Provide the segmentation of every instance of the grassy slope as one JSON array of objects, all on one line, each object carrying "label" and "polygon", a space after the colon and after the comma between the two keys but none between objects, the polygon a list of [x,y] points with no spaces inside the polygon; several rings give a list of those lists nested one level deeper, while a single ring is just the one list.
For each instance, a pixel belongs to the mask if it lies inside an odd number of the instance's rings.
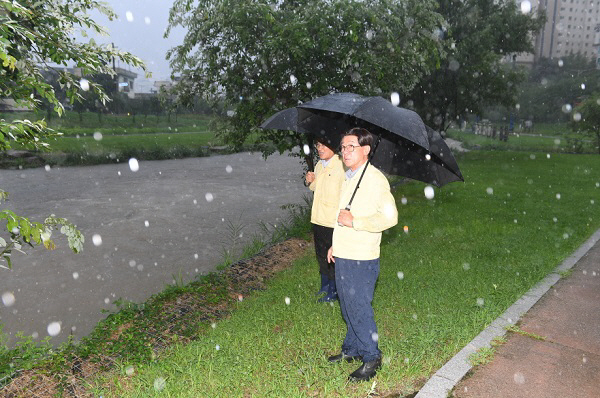
[{"label": "grassy slope", "polygon": [[[600,226],[600,157],[591,155],[532,154],[523,152],[471,152],[458,158],[467,182],[451,184],[439,190],[433,200],[424,199],[422,183],[401,184],[397,191],[401,224],[385,235],[382,251],[382,266],[374,302],[385,365],[376,379],[378,392],[408,393],[419,387],[423,381],[533,285],[553,269]],[[345,332],[338,305],[317,304],[313,295],[318,283],[317,266],[312,253],[307,253],[297,264],[274,279],[267,290],[239,303],[239,310],[191,344],[174,348],[170,353],[154,362],[136,366],[133,377],[117,376],[115,388],[104,392],[104,396],[298,396],[365,396],[373,384],[348,385],[346,377],[356,366],[349,364],[329,365],[324,355],[338,351]],[[405,205],[400,204],[401,197],[408,199]]]}]

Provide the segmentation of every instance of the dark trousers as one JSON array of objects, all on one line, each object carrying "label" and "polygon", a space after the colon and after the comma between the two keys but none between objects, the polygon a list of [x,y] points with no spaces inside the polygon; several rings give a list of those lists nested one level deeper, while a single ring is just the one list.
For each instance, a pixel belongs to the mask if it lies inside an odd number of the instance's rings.
[{"label": "dark trousers", "polygon": [[372,305],[374,291],[380,268],[379,259],[363,261],[353,260],[335,257],[336,274],[336,285],[342,314],[347,326],[347,332],[342,347],[342,352],[350,356],[361,356],[364,362],[369,362],[381,357],[381,352],[378,347],[378,335]]},{"label": "dark trousers", "polygon": [[316,257],[319,264],[319,273],[326,276],[331,280],[335,280],[335,272],[334,263],[327,262],[327,253],[332,244],[333,228],[330,228],[314,224],[312,224]]}]

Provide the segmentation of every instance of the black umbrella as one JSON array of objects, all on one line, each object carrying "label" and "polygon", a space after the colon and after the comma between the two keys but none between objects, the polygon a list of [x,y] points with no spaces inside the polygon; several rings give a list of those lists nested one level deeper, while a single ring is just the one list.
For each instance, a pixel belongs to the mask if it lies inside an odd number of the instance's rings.
[{"label": "black umbrella", "polygon": [[370,162],[381,170],[389,174],[399,175],[439,186],[455,181],[464,180],[451,151],[439,133],[426,126],[418,115],[413,111],[395,106],[381,97],[366,97],[350,93],[337,93],[320,97],[294,108],[290,108],[277,113],[263,123],[260,127],[296,131],[302,133],[308,133],[327,142],[331,148],[338,148],[342,133],[353,127],[365,127],[378,138],[378,144],[371,153]]}]

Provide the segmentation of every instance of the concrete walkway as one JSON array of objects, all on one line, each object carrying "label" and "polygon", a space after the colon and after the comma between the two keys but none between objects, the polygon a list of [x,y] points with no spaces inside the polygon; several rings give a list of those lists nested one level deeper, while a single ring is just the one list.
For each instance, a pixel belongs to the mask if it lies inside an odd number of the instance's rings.
[{"label": "concrete walkway", "polygon": [[[454,357],[432,376],[415,397],[422,398],[445,398],[449,396],[464,398],[478,397],[493,398],[550,398],[558,397],[591,398],[600,397],[600,229],[553,272],[529,291]],[[521,334],[511,333],[506,343],[498,347],[493,359],[490,363],[472,370],[468,356],[483,347],[487,347],[494,338],[505,335],[507,327],[520,321],[519,328],[525,333]],[[562,279],[560,274],[570,270],[570,275]]]},{"label": "concrete walkway", "polygon": [[225,258],[224,250],[233,246],[238,251],[256,235],[262,232],[258,222],[264,222],[272,228],[284,222],[289,213],[280,206],[291,203],[304,203],[303,194],[310,192],[302,184],[303,170],[297,158],[275,155],[263,160],[260,154],[241,153],[229,155],[161,161],[139,161],[139,171],[133,172],[127,163],[121,164],[50,169],[0,170],[0,187],[10,193],[9,201],[1,205],[35,221],[41,221],[51,213],[75,223],[85,236],[84,252],[77,254],[70,252],[64,236],[55,230],[53,236],[58,248],[52,252],[40,247],[27,250],[27,255],[13,254],[13,270],[0,269],[0,321],[12,344],[17,330],[41,339],[60,330],[52,340],[54,344],[65,341],[70,333],[79,338],[88,334],[99,320],[106,316],[101,310],[115,310],[114,301],[120,298],[138,303],[161,291],[175,279],[187,282],[197,275],[210,272]]}]

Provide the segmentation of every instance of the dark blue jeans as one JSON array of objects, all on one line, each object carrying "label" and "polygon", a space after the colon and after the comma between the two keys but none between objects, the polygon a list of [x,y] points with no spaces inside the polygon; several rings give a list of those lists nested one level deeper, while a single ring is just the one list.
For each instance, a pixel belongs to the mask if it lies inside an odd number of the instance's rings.
[{"label": "dark blue jeans", "polygon": [[353,260],[335,257],[335,277],[342,315],[347,325],[347,332],[342,347],[342,352],[350,356],[361,356],[364,362],[369,362],[382,356],[378,346],[378,337],[372,305],[375,286],[380,271],[379,259],[363,261]]}]

